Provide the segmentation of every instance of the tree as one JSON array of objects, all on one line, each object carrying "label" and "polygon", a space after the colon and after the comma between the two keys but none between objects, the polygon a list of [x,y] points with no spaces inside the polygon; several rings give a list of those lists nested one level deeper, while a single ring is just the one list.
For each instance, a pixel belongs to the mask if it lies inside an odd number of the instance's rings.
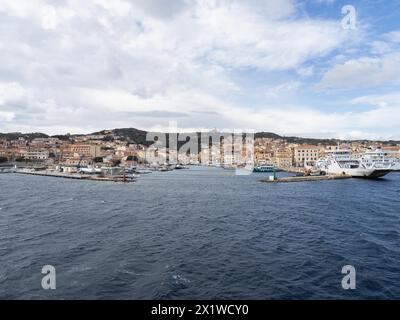
[{"label": "tree", "polygon": [[95,157],[93,160],[94,163],[102,163],[103,161],[103,157]]},{"label": "tree", "polygon": [[9,160],[5,157],[0,157],[0,163],[4,163],[8,161]]}]

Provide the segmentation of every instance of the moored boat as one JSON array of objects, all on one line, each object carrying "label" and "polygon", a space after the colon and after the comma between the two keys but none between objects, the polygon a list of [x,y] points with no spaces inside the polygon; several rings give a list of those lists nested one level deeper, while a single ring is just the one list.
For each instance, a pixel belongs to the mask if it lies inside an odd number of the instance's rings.
[{"label": "moored boat", "polygon": [[322,174],[343,175],[348,175],[353,177],[368,178],[379,178],[384,176],[391,172],[392,172],[391,166],[368,165],[360,159],[356,159],[352,158],[352,154],[350,150],[340,149],[339,150],[327,151],[326,157],[318,160],[316,164],[316,168],[320,169]]},{"label": "moored boat", "polygon": [[388,153],[386,153],[380,148],[378,148],[374,150],[370,150],[366,152],[359,158],[361,165],[365,167],[366,168],[372,168],[388,170],[396,170],[400,169],[400,168],[398,168],[400,163],[395,158],[391,158]]},{"label": "moored boat", "polygon": [[270,165],[261,165],[254,167],[253,172],[275,172],[278,170],[274,167],[276,166]]}]

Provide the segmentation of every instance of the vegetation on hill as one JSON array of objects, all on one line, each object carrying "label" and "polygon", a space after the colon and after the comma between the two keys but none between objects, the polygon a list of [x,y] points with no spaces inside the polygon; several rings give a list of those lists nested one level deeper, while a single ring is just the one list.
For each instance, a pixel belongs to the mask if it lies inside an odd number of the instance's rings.
[{"label": "vegetation on hill", "polygon": [[255,137],[256,139],[259,138],[264,138],[276,139],[280,139],[284,138],[274,133],[266,132],[258,132],[260,133],[255,133]]},{"label": "vegetation on hill", "polygon": [[0,133],[0,139],[15,140],[19,138],[23,138],[29,141],[30,141],[36,138],[48,138],[49,136],[45,134],[41,133],[26,133],[15,132],[11,133]]},{"label": "vegetation on hill", "polygon": [[[292,137],[281,136],[277,134],[269,132],[259,132],[255,134],[255,138],[283,139],[290,143],[319,145],[317,144],[334,145],[340,142],[362,142],[367,143],[372,141],[370,140],[348,140],[328,139],[306,138],[290,136]],[[100,131],[92,134],[99,135],[105,135],[106,137],[110,137],[110,131],[116,136],[117,136],[129,143],[134,143],[149,146],[153,144],[153,141],[147,141],[146,139],[147,131],[141,130],[134,128],[121,128],[117,129]],[[0,139],[15,140],[21,137],[29,141],[30,141],[36,138],[48,138],[48,135],[41,133],[25,133],[16,132],[12,133],[0,133]],[[61,139],[59,140],[69,140],[78,135],[72,135],[69,134],[65,135],[55,135],[50,137]],[[396,145],[400,144],[400,141],[391,140],[389,141],[374,141],[380,143],[384,143],[387,145]],[[184,140],[177,143],[179,147],[186,143]],[[200,145],[200,138],[201,134],[197,132],[199,140],[199,147]],[[210,134],[220,134],[216,132],[210,132]],[[167,135],[167,142],[168,140],[168,133]]]}]

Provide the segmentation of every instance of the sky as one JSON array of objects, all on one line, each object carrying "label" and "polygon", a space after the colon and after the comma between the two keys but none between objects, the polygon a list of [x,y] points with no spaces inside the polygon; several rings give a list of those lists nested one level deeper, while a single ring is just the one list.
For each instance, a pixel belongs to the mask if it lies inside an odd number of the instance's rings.
[{"label": "sky", "polygon": [[280,0],[86,0],[0,0],[0,132],[43,132],[48,134],[89,133],[104,129],[128,127],[165,132],[171,122],[176,122],[180,131],[219,129],[266,131],[288,136],[353,139],[400,139],[400,1]]}]

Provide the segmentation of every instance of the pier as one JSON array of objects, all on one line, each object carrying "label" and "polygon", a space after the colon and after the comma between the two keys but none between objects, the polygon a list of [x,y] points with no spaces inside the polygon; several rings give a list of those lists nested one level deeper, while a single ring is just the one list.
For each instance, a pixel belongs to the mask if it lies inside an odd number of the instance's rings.
[{"label": "pier", "polygon": [[106,182],[134,182],[135,180],[131,178],[119,176],[118,177],[112,176],[105,176],[103,177],[84,174],[72,173],[55,172],[49,171],[32,171],[18,170],[14,172],[18,174],[32,175],[50,177],[70,179],[83,180],[97,181]]},{"label": "pier", "polygon": [[261,180],[261,182],[272,183],[282,183],[299,182],[320,181],[332,180],[336,180],[351,179],[352,177],[348,175],[326,175],[324,176],[300,176],[288,177],[280,178],[273,180],[265,179]]}]

